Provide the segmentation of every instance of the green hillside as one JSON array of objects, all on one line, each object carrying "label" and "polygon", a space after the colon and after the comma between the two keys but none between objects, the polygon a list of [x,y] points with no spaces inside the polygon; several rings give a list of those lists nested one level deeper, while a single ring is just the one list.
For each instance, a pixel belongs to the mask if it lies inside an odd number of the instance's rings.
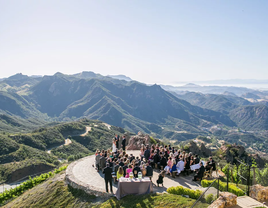
[{"label": "green hillside", "polygon": [[[157,207],[161,208],[168,207],[174,207],[187,208],[191,206],[196,200],[172,194],[152,194],[140,196],[127,196],[123,198],[119,201],[113,197],[107,200],[107,199],[90,195],[85,194],[83,191],[74,189],[64,183],[64,174],[56,175],[56,176],[41,184],[33,188],[4,206],[4,208],[16,208],[23,207],[27,208],[44,207],[50,208],[59,207],[75,207],[79,208],[84,207],[105,208],[112,207],[133,208],[140,207]],[[208,204],[199,202],[197,205],[198,207],[203,208],[208,207]]]}]

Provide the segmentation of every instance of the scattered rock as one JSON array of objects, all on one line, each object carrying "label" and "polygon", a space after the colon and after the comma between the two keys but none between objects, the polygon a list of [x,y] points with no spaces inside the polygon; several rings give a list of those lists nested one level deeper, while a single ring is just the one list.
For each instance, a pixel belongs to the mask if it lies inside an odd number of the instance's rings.
[{"label": "scattered rock", "polygon": [[237,205],[237,196],[234,194],[227,192],[222,192],[221,194],[220,192],[220,197],[209,206],[208,208],[221,208],[230,207],[236,205]]},{"label": "scattered rock", "polygon": [[129,143],[126,148],[128,150],[140,150],[143,144],[144,145],[150,144],[150,137],[149,135],[145,135],[140,132],[137,134],[139,135],[133,136],[129,139]]},{"label": "scattered rock", "polygon": [[268,200],[268,187],[264,187],[258,184],[256,185],[255,185],[251,187],[250,196],[251,197],[257,200],[257,201],[261,201],[262,202]]}]

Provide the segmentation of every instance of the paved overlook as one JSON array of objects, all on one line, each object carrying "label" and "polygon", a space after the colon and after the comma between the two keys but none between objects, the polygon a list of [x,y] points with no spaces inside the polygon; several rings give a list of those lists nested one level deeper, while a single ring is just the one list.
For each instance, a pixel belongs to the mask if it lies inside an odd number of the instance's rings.
[{"label": "paved overlook", "polygon": [[[97,195],[106,195],[105,190],[105,184],[102,172],[98,173],[92,165],[95,164],[95,156],[93,155],[81,159],[69,165],[66,172],[66,180],[74,187],[86,190],[88,192],[93,193]],[[158,177],[159,171],[154,171],[153,177],[152,182],[153,180],[153,188],[154,192],[164,192],[168,188],[174,186],[178,186],[180,185],[192,189],[196,189],[205,190],[199,184],[192,181],[193,176],[177,176],[175,179],[169,176],[164,178],[164,187],[159,187],[155,186]],[[127,151],[127,154],[132,154],[138,156],[140,151]],[[113,190],[115,194],[117,188],[117,184],[113,184]],[[211,189],[209,193],[216,193],[216,189]]]}]

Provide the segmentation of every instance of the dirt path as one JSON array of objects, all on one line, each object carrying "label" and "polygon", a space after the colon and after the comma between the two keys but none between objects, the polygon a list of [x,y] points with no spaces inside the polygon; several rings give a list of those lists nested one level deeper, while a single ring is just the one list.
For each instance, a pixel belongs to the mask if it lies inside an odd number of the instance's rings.
[{"label": "dirt path", "polygon": [[[73,142],[68,138],[66,138],[65,141],[66,142],[62,145],[55,146],[47,150],[47,153],[51,154],[51,150],[55,148],[62,147],[64,145],[69,145]],[[89,131],[91,131],[91,127],[87,126],[86,127],[86,131],[84,133],[80,134],[70,135],[73,136],[82,136],[82,137],[86,136]]]}]

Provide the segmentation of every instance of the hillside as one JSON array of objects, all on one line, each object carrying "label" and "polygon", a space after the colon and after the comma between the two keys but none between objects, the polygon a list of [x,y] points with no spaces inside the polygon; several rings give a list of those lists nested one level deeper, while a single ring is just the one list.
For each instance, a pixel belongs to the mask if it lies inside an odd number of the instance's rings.
[{"label": "hillside", "polygon": [[[56,75],[43,77],[42,81],[30,88],[28,99],[35,103],[38,108],[42,113],[46,113],[50,116],[55,116],[61,119],[87,117],[92,119],[96,119],[137,132],[141,130],[148,133],[154,132],[161,135],[161,132],[155,132],[155,128],[161,129],[164,124],[167,129],[176,130],[176,122],[182,122],[191,124],[198,126],[206,125],[210,123],[221,123],[232,126],[235,125],[228,117],[220,113],[194,106],[180,99],[165,91],[158,85],[149,86],[136,82],[123,82],[116,84],[108,80],[94,79],[78,79],[71,80],[67,77],[62,75],[56,74]],[[167,124],[170,119],[175,120],[171,125]],[[152,129],[150,124],[156,124]]]},{"label": "hillside", "polygon": [[[113,197],[107,200],[107,198],[103,198],[85,194],[83,191],[75,189],[71,187],[66,185],[64,181],[64,174],[60,174],[49,180],[41,184],[26,192],[22,195],[4,206],[4,208],[33,207],[52,207],[50,208],[59,207],[75,207],[79,208],[84,207],[105,208],[112,207],[133,208],[140,207],[174,207],[187,208],[191,206],[196,200],[180,196],[171,194],[151,194],[139,196],[127,196],[123,198],[119,201]],[[205,203],[198,203],[197,206],[201,208],[205,208],[209,205]]]},{"label": "hillside", "polygon": [[[112,126],[108,128],[103,122],[91,120],[83,119],[79,121],[64,123],[51,126],[45,128],[43,127],[27,133],[16,133],[10,134],[8,133],[0,134],[0,182],[16,178],[17,177],[21,178],[27,175],[50,169],[56,165],[58,165],[66,160],[71,161],[81,158],[94,153],[98,149],[109,149],[112,145],[112,139],[115,134],[121,135],[126,132],[124,129]],[[64,145],[66,136],[72,141],[68,145]],[[86,133],[86,128],[91,129]]]},{"label": "hillside", "polygon": [[241,128],[249,130],[267,130],[268,128],[268,107],[264,105],[260,105],[256,106],[243,106],[236,109],[230,112],[230,118],[238,124]]}]

